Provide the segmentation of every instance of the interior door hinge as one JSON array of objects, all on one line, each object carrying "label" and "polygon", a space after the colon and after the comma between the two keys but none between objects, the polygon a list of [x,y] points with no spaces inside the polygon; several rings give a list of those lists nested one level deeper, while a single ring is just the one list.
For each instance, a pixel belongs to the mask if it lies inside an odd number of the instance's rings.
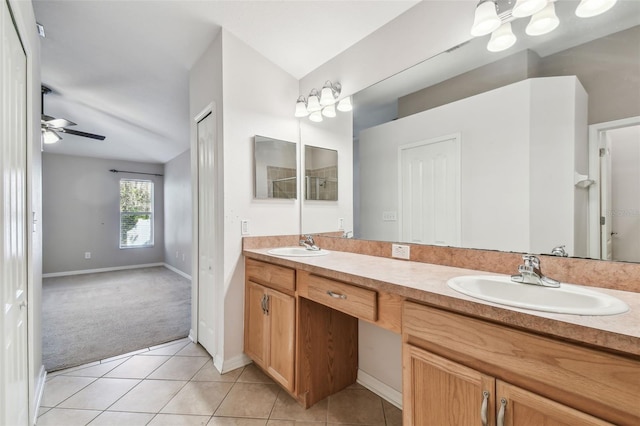
[{"label": "interior door hinge", "polygon": [[600,148],[599,151],[599,155],[600,157],[604,157],[606,154],[606,149],[604,148]]},{"label": "interior door hinge", "polygon": [[606,221],[605,217],[603,216],[601,216],[600,221],[600,225],[605,225]]}]

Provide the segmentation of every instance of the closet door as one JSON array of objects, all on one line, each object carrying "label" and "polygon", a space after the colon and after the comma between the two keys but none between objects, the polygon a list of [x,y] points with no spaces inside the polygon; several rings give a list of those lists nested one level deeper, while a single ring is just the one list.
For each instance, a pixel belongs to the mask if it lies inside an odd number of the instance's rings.
[{"label": "closet door", "polygon": [[6,2],[2,1],[0,15],[1,29],[0,42],[0,178],[0,291],[2,309],[0,317],[0,425],[28,425],[28,413],[27,290],[27,219],[26,157],[27,151],[26,56]]}]

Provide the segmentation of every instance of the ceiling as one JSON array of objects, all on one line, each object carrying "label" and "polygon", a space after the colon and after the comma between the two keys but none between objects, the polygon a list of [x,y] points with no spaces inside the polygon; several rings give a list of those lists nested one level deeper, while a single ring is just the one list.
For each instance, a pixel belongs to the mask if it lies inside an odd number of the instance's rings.
[{"label": "ceiling", "polygon": [[33,0],[36,20],[44,26],[46,35],[41,41],[42,82],[53,90],[44,98],[44,113],[57,118],[65,118],[79,124],[72,129],[105,135],[107,139],[100,141],[64,134],[62,141],[45,147],[45,152],[157,163],[165,163],[189,148],[189,71],[223,27],[290,74],[299,79],[418,3],[414,0],[256,0],[145,1],[141,0],[114,1],[110,0]]}]

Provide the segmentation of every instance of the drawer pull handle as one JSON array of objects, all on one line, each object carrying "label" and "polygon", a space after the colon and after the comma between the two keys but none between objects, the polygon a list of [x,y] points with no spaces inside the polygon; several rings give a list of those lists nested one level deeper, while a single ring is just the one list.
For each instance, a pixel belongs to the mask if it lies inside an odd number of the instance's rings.
[{"label": "drawer pull handle", "polygon": [[504,419],[507,402],[505,398],[501,398],[501,405],[498,416],[497,421],[497,426],[504,426]]},{"label": "drawer pull handle", "polygon": [[332,292],[334,291],[328,290],[327,293],[330,296],[337,299],[347,299],[347,296],[343,294]]},{"label": "drawer pull handle", "polygon": [[487,426],[488,422],[487,415],[488,403],[489,397],[490,395],[488,391],[483,391],[483,400],[481,408],[481,418],[482,426]]}]

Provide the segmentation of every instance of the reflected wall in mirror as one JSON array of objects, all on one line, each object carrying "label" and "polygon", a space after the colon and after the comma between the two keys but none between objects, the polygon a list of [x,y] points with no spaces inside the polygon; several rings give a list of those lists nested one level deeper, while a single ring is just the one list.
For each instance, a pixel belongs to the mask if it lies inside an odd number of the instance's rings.
[{"label": "reflected wall in mirror", "polygon": [[305,200],[315,200],[334,201],[338,200],[338,153],[336,150],[306,145],[305,148]]},{"label": "reflected wall in mirror", "polygon": [[[556,31],[541,37],[524,37],[525,19],[513,23],[515,33],[524,35],[512,49],[497,54],[486,51],[487,37],[470,40],[354,95],[354,152],[360,153],[354,160],[354,229],[357,238],[549,254],[556,245],[565,245],[571,256],[640,262],[640,249],[615,240],[640,241],[640,206],[599,209],[600,188],[606,186],[598,171],[600,147],[615,150],[615,134],[589,144],[589,126],[604,123],[633,122],[640,114],[640,6],[639,2],[619,2],[609,12],[592,19],[578,19],[574,13],[577,1],[555,2],[561,25]],[[624,218],[625,228],[607,229],[598,224],[602,221],[616,225]],[[640,156],[628,156],[632,170],[640,170]],[[459,144],[459,152],[444,149],[445,143]],[[456,175],[446,177],[451,165],[460,166]],[[459,198],[450,195],[446,188],[459,188]],[[629,189],[609,189],[614,198]],[[421,151],[417,149],[407,156],[406,149],[424,145]],[[578,175],[594,181],[588,188]],[[636,132],[636,140],[624,143],[640,147]],[[607,239],[614,250],[607,253]],[[611,180],[620,174],[614,169]]]},{"label": "reflected wall in mirror", "polygon": [[287,199],[297,199],[297,158],[296,154],[297,144],[295,143],[256,135],[254,139],[254,167],[255,180],[254,195],[256,199],[268,199],[272,198]]}]

